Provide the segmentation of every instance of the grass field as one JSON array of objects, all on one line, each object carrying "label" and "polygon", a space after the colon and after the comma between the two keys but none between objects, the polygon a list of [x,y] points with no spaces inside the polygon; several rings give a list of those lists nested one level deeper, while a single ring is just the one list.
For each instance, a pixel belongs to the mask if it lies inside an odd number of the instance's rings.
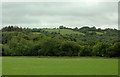
[{"label": "grass field", "polygon": [[67,29],[46,29],[46,31],[51,32],[49,33],[53,32],[57,32],[58,34],[59,30],[61,31],[59,32],[63,35],[68,34],[77,34],[86,35],[83,33],[79,32]]},{"label": "grass field", "polygon": [[117,75],[118,73],[118,60],[116,59],[100,58],[95,58],[73,57],[69,58],[71,57],[40,57],[42,58],[34,57],[3,57],[2,60],[3,60],[2,63],[2,74],[5,75]]},{"label": "grass field", "polygon": [[[96,34],[101,35],[105,34],[101,32],[96,32]],[[89,33],[92,33],[94,31],[89,31]]]}]

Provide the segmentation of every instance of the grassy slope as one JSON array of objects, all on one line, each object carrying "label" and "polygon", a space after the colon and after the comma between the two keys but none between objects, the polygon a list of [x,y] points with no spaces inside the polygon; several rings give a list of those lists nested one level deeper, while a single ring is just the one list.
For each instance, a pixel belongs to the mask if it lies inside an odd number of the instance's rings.
[{"label": "grassy slope", "polygon": [[57,32],[58,34],[59,30],[60,30],[60,33],[64,35],[65,34],[79,34],[84,35],[84,33],[79,32],[67,29],[46,29],[46,31],[51,32],[49,33],[53,32]]},{"label": "grassy slope", "polygon": [[116,59],[112,59],[96,58],[73,58],[67,57],[59,58],[61,57],[55,58],[51,57],[47,58],[28,57],[3,57],[3,63],[2,61],[3,69],[3,75],[116,75],[118,74],[118,70],[117,67],[118,69],[117,63],[118,65],[118,60]]},{"label": "grassy slope", "polygon": [[99,35],[102,35],[104,33],[100,32],[95,32]]},{"label": "grassy slope", "polygon": [[[100,32],[96,32],[96,34],[101,35],[105,33]],[[92,31],[89,31],[89,33],[92,33]]]},{"label": "grassy slope", "polygon": [[37,32],[33,32],[33,34],[41,34],[43,33]]}]

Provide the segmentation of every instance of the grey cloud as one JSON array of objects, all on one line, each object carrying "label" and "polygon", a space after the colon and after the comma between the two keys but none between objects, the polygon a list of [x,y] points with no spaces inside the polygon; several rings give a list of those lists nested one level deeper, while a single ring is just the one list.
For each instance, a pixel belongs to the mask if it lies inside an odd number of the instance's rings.
[{"label": "grey cloud", "polygon": [[[89,3],[83,2],[85,3],[77,2],[78,3],[72,2],[62,2],[58,3],[54,2],[35,2],[37,3],[29,2],[16,2],[18,3],[12,2],[8,2],[10,3],[3,3],[3,26],[12,24],[13,25],[19,25],[23,27],[25,27],[25,25],[30,25],[26,27],[32,27],[30,28],[37,27],[57,27],[62,24],[65,25],[66,25],[69,27],[80,27],[84,25],[94,26],[99,27],[108,27],[117,28],[117,7],[118,9],[117,2],[105,2],[93,3]],[[34,26],[35,25],[37,26]]]}]

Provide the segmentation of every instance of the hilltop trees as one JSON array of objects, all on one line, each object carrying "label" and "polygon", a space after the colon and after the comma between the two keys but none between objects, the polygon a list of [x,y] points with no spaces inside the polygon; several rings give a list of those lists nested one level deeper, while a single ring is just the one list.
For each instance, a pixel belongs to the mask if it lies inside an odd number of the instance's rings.
[{"label": "hilltop trees", "polygon": [[63,26],[59,26],[59,29],[65,29],[67,28]]},{"label": "hilltop trees", "polygon": [[16,26],[15,27],[13,26],[7,26],[9,27],[5,27],[1,30],[4,31],[22,31],[23,29]]}]

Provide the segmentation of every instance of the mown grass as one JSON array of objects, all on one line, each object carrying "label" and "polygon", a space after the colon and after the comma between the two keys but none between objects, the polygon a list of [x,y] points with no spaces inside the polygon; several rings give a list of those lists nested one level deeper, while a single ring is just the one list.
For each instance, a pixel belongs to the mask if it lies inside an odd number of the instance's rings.
[{"label": "mown grass", "polygon": [[44,31],[47,31],[51,33],[52,32],[58,32],[56,33],[61,32],[59,33],[63,35],[68,34],[78,34],[85,35],[85,34],[80,32],[67,29],[47,29]]},{"label": "mown grass", "polygon": [[91,58],[87,57],[89,58],[81,57],[83,58],[77,57],[3,57],[2,60],[2,74],[5,75],[117,75],[118,73],[118,61],[117,59],[101,58]]}]

